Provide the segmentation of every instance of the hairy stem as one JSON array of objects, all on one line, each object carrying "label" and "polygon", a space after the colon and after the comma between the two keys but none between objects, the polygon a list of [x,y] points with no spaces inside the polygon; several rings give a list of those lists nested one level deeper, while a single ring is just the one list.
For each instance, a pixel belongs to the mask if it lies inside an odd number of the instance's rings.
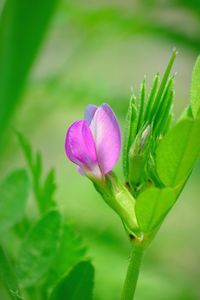
[{"label": "hairy stem", "polygon": [[131,256],[130,259],[126,276],[122,292],[121,300],[133,300],[136,288],[137,282],[141,264],[142,259],[144,250],[144,247],[140,243],[134,242],[132,248]]}]

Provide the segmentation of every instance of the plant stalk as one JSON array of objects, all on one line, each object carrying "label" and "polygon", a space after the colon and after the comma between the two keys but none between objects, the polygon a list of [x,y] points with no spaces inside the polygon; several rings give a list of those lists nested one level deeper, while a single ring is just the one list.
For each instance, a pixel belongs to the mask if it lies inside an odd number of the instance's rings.
[{"label": "plant stalk", "polygon": [[132,250],[130,259],[126,276],[122,292],[121,300],[133,300],[134,298],[139,273],[142,259],[144,251],[144,247],[141,243],[135,242],[132,245]]}]

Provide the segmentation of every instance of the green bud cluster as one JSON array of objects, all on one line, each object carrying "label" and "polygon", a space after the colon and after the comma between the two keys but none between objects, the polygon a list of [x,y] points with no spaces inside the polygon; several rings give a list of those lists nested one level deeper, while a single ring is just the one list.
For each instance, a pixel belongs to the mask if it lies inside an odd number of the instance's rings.
[{"label": "green bud cluster", "polygon": [[161,82],[158,74],[156,75],[149,95],[146,95],[146,79],[144,79],[141,85],[141,89],[139,99],[134,95],[131,96],[129,107],[126,119],[126,133],[124,142],[123,157],[123,166],[125,178],[133,193],[136,197],[140,189],[146,185],[152,183],[156,185],[161,185],[155,170],[155,152],[159,142],[168,130],[172,121],[172,104],[174,97],[174,77],[169,77],[172,66],[176,56],[177,52],[174,50]]}]

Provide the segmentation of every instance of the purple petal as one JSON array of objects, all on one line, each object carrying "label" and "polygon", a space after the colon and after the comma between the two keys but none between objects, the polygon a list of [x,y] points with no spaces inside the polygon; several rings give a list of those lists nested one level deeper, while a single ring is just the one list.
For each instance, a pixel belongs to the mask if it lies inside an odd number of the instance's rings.
[{"label": "purple petal", "polygon": [[66,136],[65,147],[66,154],[70,160],[82,168],[85,168],[91,170],[97,165],[97,158],[94,140],[90,129],[89,126],[86,121],[83,120],[73,123],[69,128]]},{"label": "purple petal", "polygon": [[90,124],[92,120],[97,109],[97,106],[90,104],[90,106],[89,104],[85,110],[84,117],[84,118],[88,123],[89,124]]},{"label": "purple petal", "polygon": [[118,159],[120,154],[121,144],[120,128],[116,118],[112,110],[109,105],[103,103],[96,111],[91,123],[90,128],[92,132],[94,140],[95,140],[96,150],[98,161],[101,171],[105,174],[112,170]]}]

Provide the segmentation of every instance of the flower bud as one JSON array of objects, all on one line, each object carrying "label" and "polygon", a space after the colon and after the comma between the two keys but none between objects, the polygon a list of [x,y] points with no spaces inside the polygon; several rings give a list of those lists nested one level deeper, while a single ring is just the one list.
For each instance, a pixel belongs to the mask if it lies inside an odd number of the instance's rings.
[{"label": "flower bud", "polygon": [[150,152],[151,130],[151,126],[149,125],[143,130],[142,134],[138,135],[137,136],[130,149],[129,154],[129,171],[128,178],[129,182],[133,189],[134,191],[135,187],[139,186],[145,181],[147,173],[146,170],[147,163],[149,156]]},{"label": "flower bud", "polygon": [[121,147],[121,143],[120,128],[117,120],[111,108],[108,104],[103,104],[99,107],[90,104],[86,109],[84,120],[74,122],[68,129],[65,142],[65,149],[67,157],[78,166],[78,169],[80,173],[87,176],[92,179],[104,180],[105,175],[113,169],[119,158]]}]

